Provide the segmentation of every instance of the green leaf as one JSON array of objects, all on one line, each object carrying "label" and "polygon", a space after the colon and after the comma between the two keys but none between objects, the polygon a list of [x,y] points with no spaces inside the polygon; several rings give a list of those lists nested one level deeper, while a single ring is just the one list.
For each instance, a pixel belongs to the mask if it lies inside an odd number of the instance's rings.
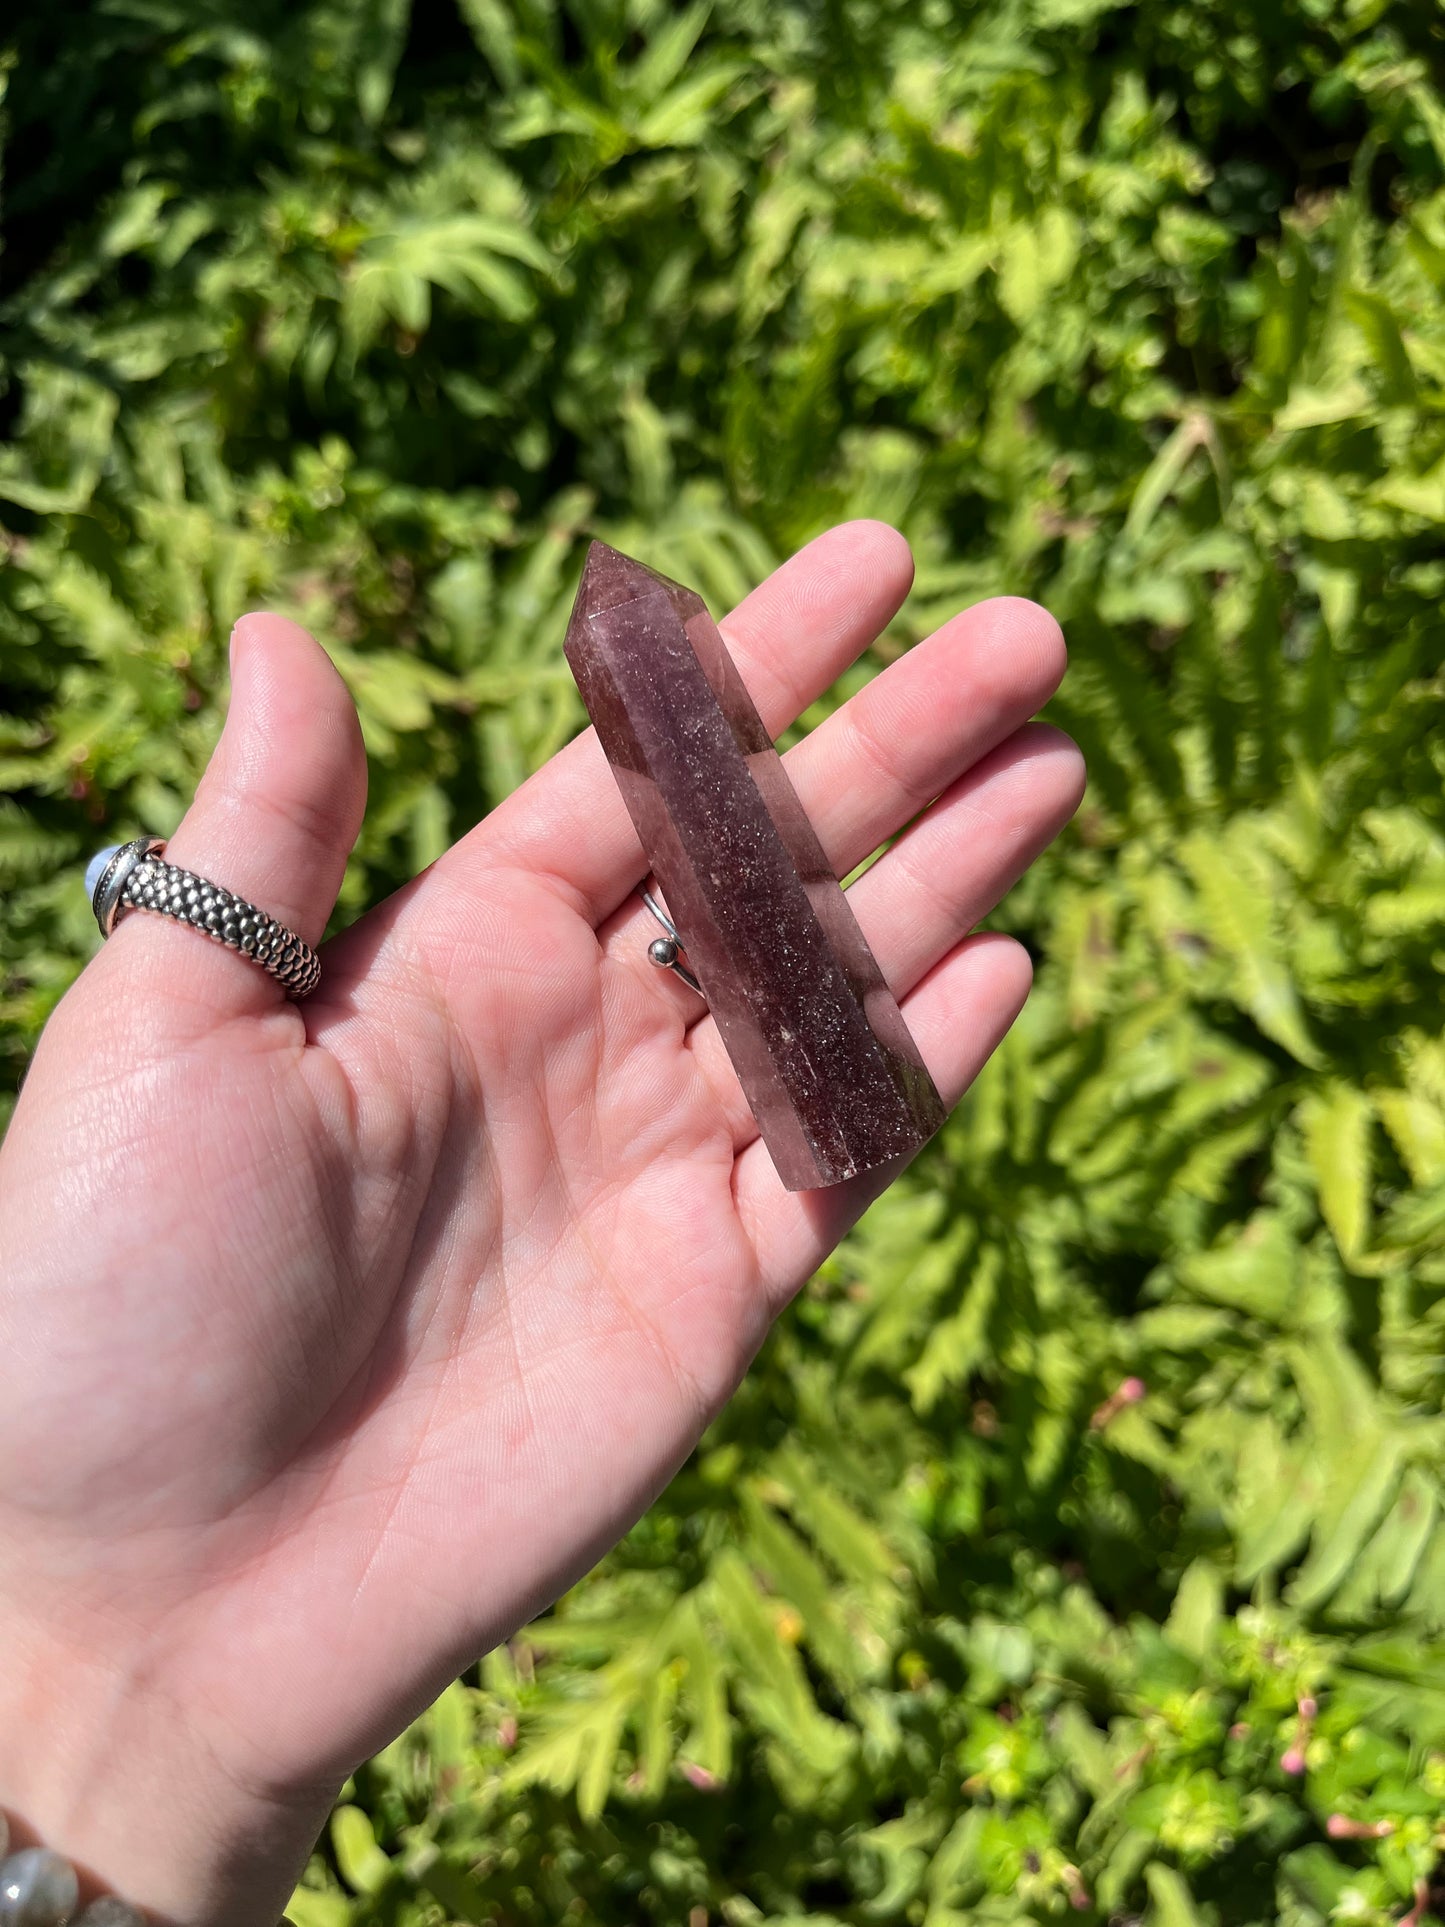
[{"label": "green leaf", "polygon": [[685,1667],[681,1683],[681,1698],[692,1714],[692,1725],[679,1749],[679,1757],[702,1769],[720,1784],[729,1780],[732,1755],[731,1724],[727,1705],[726,1672],[721,1655],[700,1618],[696,1601],[689,1599],[678,1610],[673,1637]]},{"label": "green leaf", "polygon": [[355,1893],[369,1895],[377,1893],[393,1876],[393,1864],[377,1843],[370,1818],[360,1807],[341,1804],[331,1815],[330,1837],[337,1864],[343,1878]]},{"label": "green leaf", "polygon": [[1423,1188],[1445,1178],[1445,1108],[1421,1091],[1387,1090],[1373,1093],[1374,1105],[1414,1183]]},{"label": "green leaf", "polygon": [[1292,388],[1287,402],[1274,418],[1277,433],[1288,434],[1370,416],[1375,408],[1374,396],[1358,378],[1348,377],[1332,388],[1319,389],[1301,385]]},{"label": "green leaf", "polygon": [[713,1597],[715,1608],[740,1663],[736,1690],[762,1730],[820,1779],[828,1778],[841,1769],[854,1743],[849,1729],[819,1711],[795,1649],[783,1635],[778,1616],[768,1609],[737,1555],[724,1555],[713,1566]]},{"label": "green leaf", "polygon": [[694,4],[680,8],[670,19],[664,16],[662,23],[651,35],[644,50],[627,74],[626,85],[634,97],[650,106],[664,96],[686,67],[712,11],[711,0],[694,0]]},{"label": "green leaf", "polygon": [[521,43],[503,0],[458,0],[460,11],[477,44],[490,62],[504,86],[515,89],[522,75]]},{"label": "green leaf", "polygon": [[320,1891],[312,1887],[298,1886],[287,1903],[286,1916],[294,1923],[294,1927],[348,1927],[352,1917],[352,1903],[340,1893]]},{"label": "green leaf", "polygon": [[1347,1264],[1359,1256],[1368,1242],[1370,1209],[1372,1104],[1362,1092],[1338,1082],[1308,1098],[1301,1109],[1306,1151],[1317,1184],[1321,1211]]},{"label": "green leaf", "polygon": [[1189,1567],[1181,1580],[1165,1626],[1166,1637],[1179,1649],[1202,1661],[1211,1649],[1221,1618],[1223,1586],[1221,1576],[1213,1565],[1203,1560],[1196,1560]]},{"label": "green leaf", "polygon": [[1321,1057],[1305,1026],[1297,989],[1290,977],[1274,927],[1274,905],[1257,875],[1241,838],[1229,852],[1200,832],[1185,838],[1179,852],[1198,890],[1205,917],[1205,932],[1223,947],[1238,972],[1232,994],[1253,1016],[1263,1033],[1286,1048],[1299,1062],[1315,1068]]},{"label": "green leaf", "polygon": [[636,140],[643,147],[683,146],[701,142],[710,131],[723,100],[743,71],[739,63],[717,62],[707,69],[677,84],[642,116],[636,127]]},{"label": "green leaf", "polygon": [[1191,416],[1180,423],[1166,439],[1138,482],[1124,525],[1124,534],[1137,539],[1147,531],[1164,502],[1175,492],[1195,455],[1204,445],[1201,417]]},{"label": "green leaf", "polygon": [[987,1326],[996,1302],[1003,1266],[1002,1252],[991,1245],[976,1254],[966,1292],[957,1310],[948,1318],[936,1324],[917,1363],[903,1374],[918,1410],[926,1412],[933,1408],[946,1391],[964,1381],[985,1354]]},{"label": "green leaf", "polygon": [[357,99],[364,119],[373,126],[382,120],[390,100],[396,67],[401,54],[411,11],[410,0],[360,0],[352,14],[352,29],[356,37],[358,56],[356,75]]},{"label": "green leaf", "polygon": [[1151,1904],[1145,1917],[1146,1927],[1206,1927],[1205,1918],[1198,1908],[1183,1876],[1176,1870],[1157,1860],[1147,1866],[1145,1873]]},{"label": "green leaf", "polygon": [[1375,485],[1370,493],[1374,501],[1432,522],[1445,522],[1445,461],[1441,461],[1422,474],[1391,474]]},{"label": "green leaf", "polygon": [[1382,296],[1350,288],[1343,295],[1343,307],[1360,331],[1380,378],[1382,399],[1392,405],[1407,405],[1416,394],[1415,378],[1398,320],[1390,305]]}]

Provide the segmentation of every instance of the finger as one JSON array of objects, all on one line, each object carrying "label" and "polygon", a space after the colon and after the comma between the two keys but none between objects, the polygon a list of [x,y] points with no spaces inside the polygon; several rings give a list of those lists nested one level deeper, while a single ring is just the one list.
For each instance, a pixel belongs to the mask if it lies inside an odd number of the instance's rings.
[{"label": "finger", "polygon": [[[769,732],[776,736],[873,641],[897,612],[912,582],[911,556],[905,538],[883,523],[859,521],[827,531],[780,567],[719,626]],[[436,869],[447,874],[485,860],[548,875],[572,895],[580,912],[598,924],[645,875],[646,860],[594,730],[590,727],[494,810],[478,829],[458,843]]]},{"label": "finger", "polygon": [[[1070,739],[1048,725],[1031,724],[1019,731],[949,789],[847,893],[848,901],[899,1002],[994,906],[1076,811],[1085,783],[1082,758]],[[739,1151],[757,1136],[757,1128],[714,1021],[709,1015],[694,1026],[687,1041],[728,1118]]]},{"label": "finger", "polygon": [[[904,1002],[903,1011],[946,1106],[955,1106],[1021,1010],[1031,982],[1031,963],[1023,947],[1004,935],[984,934],[959,943],[922,981]],[[791,1193],[784,1189],[764,1143],[758,1138],[741,1153],[734,1166],[733,1190],[741,1223],[754,1248],[771,1311],[775,1313],[815,1270],[861,1213],[899,1174],[909,1160],[897,1160],[833,1188]]]},{"label": "finger", "polygon": [[[366,763],[355,706],[343,680],[320,645],[295,623],[274,614],[243,615],[231,636],[231,700],[221,737],[188,811],[168,844],[165,857],[247,899],[316,946],[330,915],[365,806]],[[139,912],[122,918],[98,960],[106,969],[152,977],[163,992],[156,1007],[203,1019],[280,1006],[283,991],[256,963],[168,920]]]},{"label": "finger", "polygon": [[[995,598],[964,611],[878,676],[785,756],[786,769],[837,875],[845,876],[960,775],[1010,735],[1054,694],[1066,666],[1066,649],[1058,622],[1030,600]],[[679,978],[648,963],[647,944],[658,932],[650,911],[632,894],[597,933],[606,951],[654,980],[661,994],[672,997],[685,1023],[699,1022],[705,1005]]]}]

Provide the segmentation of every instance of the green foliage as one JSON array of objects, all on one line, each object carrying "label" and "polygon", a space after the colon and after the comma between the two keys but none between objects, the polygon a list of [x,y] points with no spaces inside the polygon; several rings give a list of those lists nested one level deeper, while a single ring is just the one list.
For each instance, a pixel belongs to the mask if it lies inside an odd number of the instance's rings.
[{"label": "green foliage", "polygon": [[1431,1894],[1445,1806],[1445,841],[1440,532],[1445,524],[1445,80],[1438,14],[1409,0],[918,0],[429,0],[108,1],[37,10],[11,33],[0,475],[0,1070],[9,1082],[92,944],[73,866],[95,842],[174,823],[215,735],[228,622],[263,597],[313,623],[353,683],[372,755],[373,807],[340,910],[345,919],[423,863],[545,758],[581,720],[558,644],[587,529],[598,529],[727,602],[828,520],[877,513],[907,529],[920,565],[911,603],[847,688],[969,597],[1034,593],[1066,622],[1074,663],[1056,712],[1087,750],[1092,788],[1076,828],[1000,913],[1040,959],[1030,1008],[943,1135],[813,1283],[702,1450],[613,1558],[355,1777],[291,1910],[300,1927],[389,1921],[1000,1924],[1072,1912],[1173,1926],[1386,1921]]}]

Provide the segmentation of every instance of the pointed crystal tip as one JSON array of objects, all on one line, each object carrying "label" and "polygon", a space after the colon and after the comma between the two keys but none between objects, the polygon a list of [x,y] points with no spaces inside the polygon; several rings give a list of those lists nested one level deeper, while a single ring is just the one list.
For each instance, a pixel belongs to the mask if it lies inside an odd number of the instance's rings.
[{"label": "pointed crystal tip", "polygon": [[638,560],[615,549],[600,539],[594,539],[589,546],[572,619],[586,621],[599,614],[663,589],[676,603],[681,598],[688,608],[703,606],[697,593]]}]

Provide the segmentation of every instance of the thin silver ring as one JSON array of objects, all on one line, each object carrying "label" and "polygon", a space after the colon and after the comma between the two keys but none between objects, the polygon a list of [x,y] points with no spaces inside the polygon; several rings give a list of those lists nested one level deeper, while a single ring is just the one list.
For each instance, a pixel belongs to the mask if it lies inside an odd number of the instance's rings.
[{"label": "thin silver ring", "polygon": [[679,958],[679,952],[685,948],[684,940],[668,915],[660,906],[647,888],[643,885],[640,889],[641,900],[667,933],[666,937],[654,939],[648,948],[649,960],[656,966],[670,970],[706,1001],[706,994],[694,974]]},{"label": "thin silver ring", "polygon": [[144,836],[100,855],[107,858],[95,879],[91,904],[103,938],[109,938],[117,921],[134,910],[147,910],[185,924],[266,969],[296,1001],[312,994],[320,980],[320,963],[314,951],[294,932],[246,900],[203,877],[164,861],[165,840]]}]

